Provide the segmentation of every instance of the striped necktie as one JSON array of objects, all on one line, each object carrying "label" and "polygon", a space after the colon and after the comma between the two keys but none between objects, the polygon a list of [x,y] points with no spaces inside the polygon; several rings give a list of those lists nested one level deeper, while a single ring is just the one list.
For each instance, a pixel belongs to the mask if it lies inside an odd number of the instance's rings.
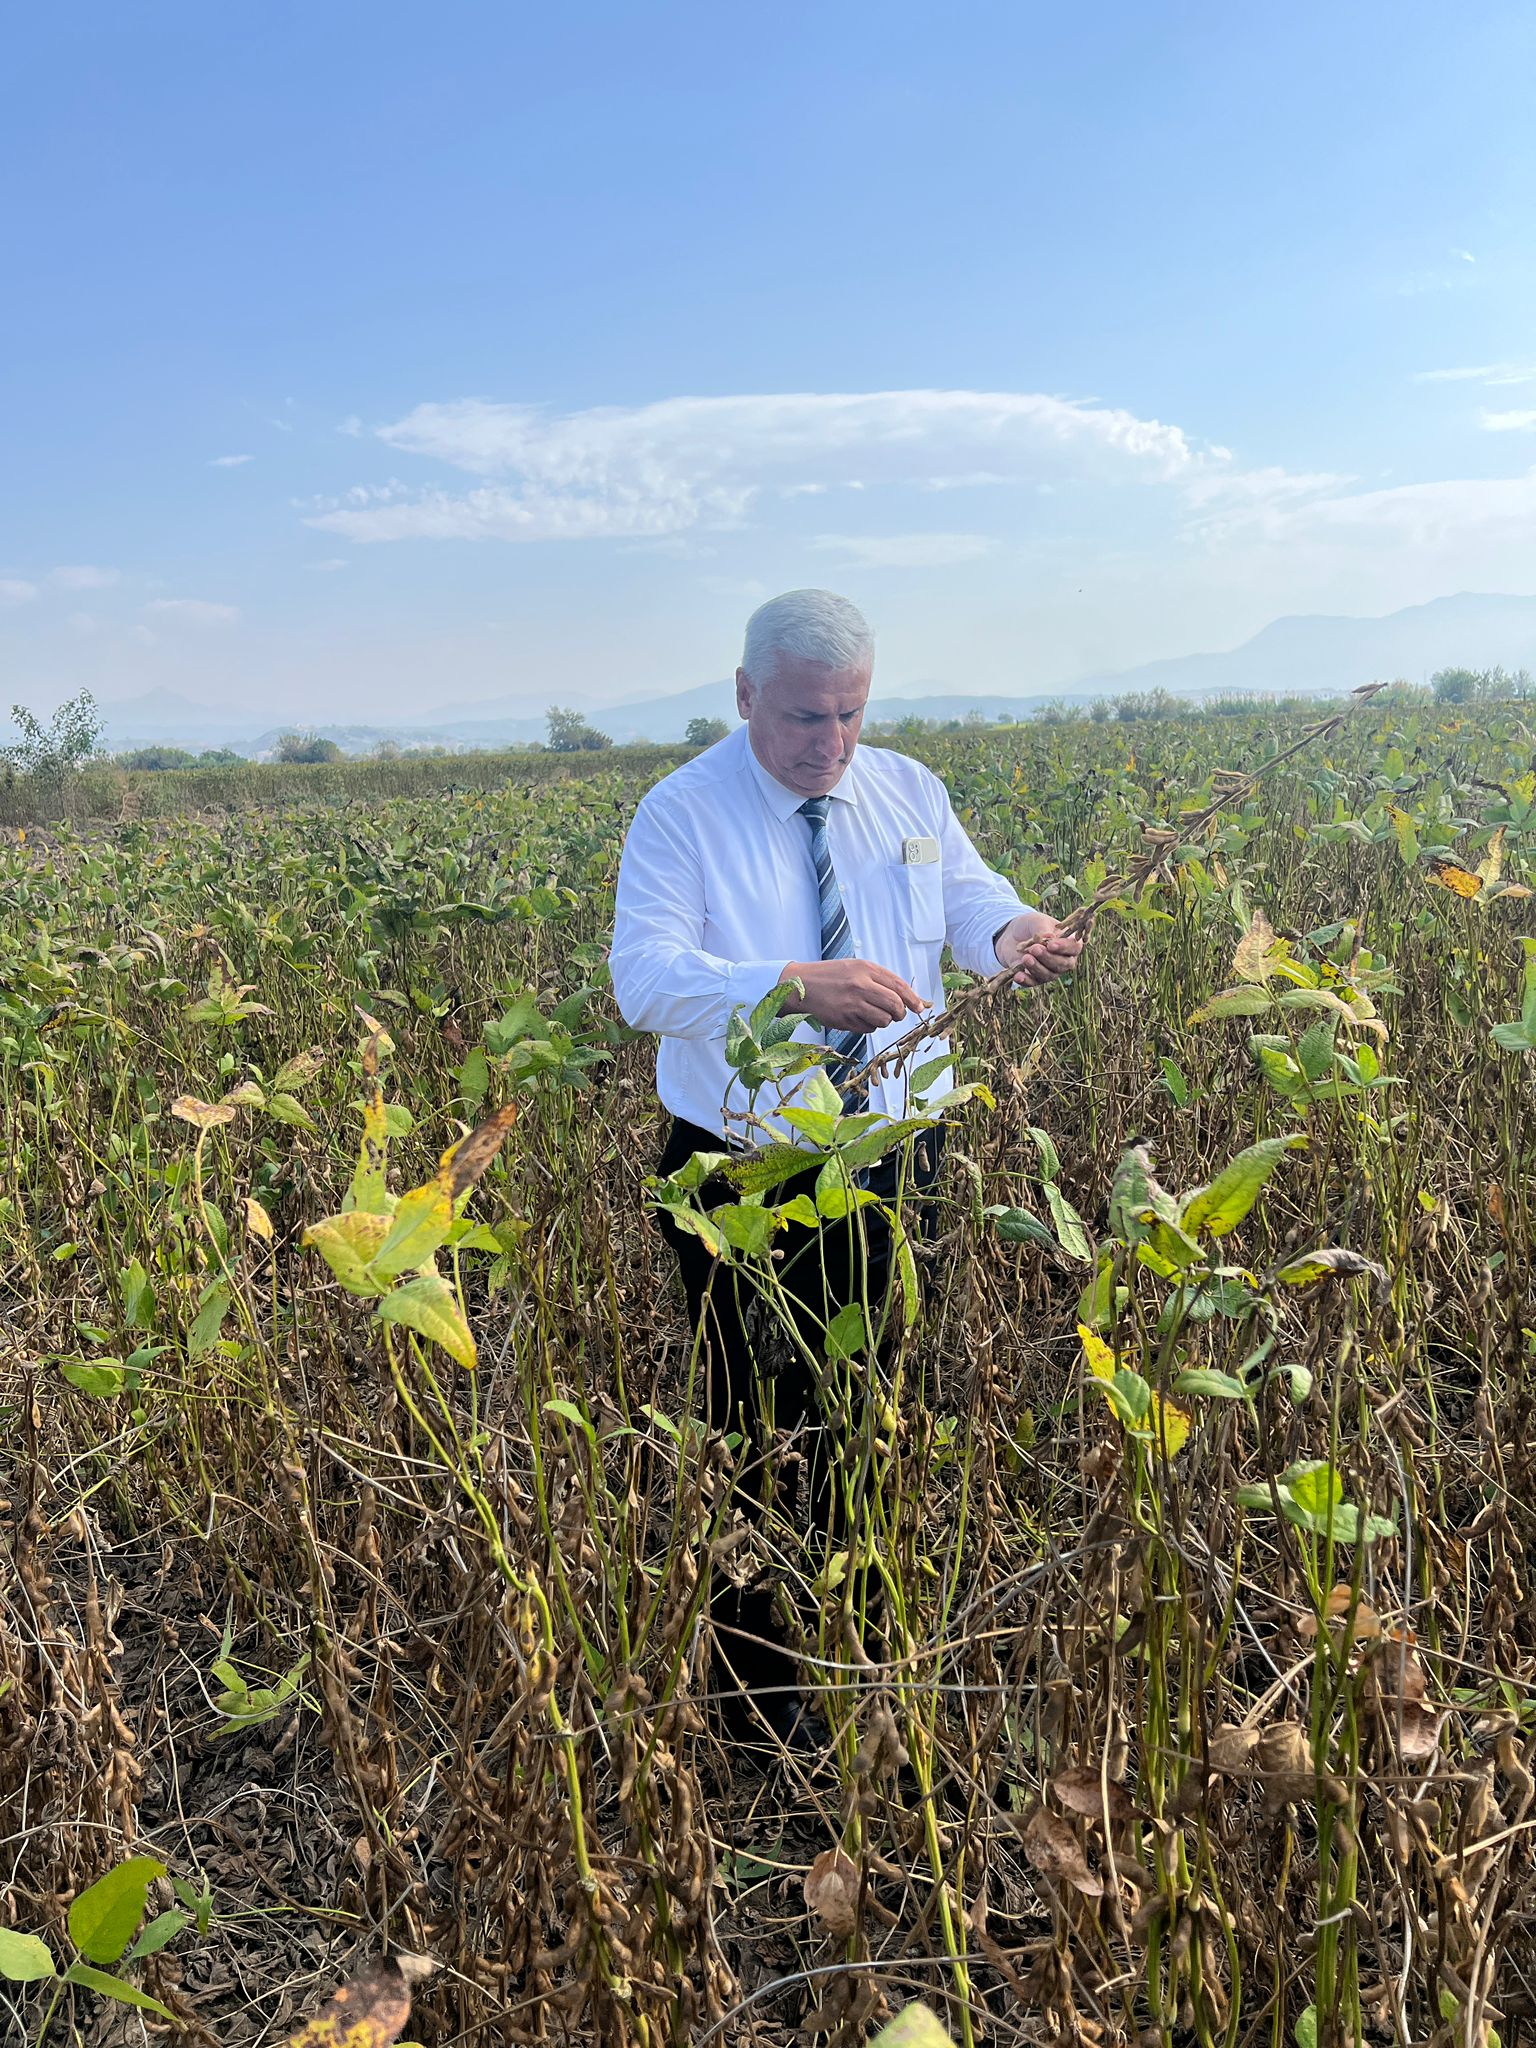
[{"label": "striped necktie", "polygon": [[[810,825],[812,858],[818,883],[821,927],[821,956],[823,960],[852,958],[854,949],[850,929],[830,851],[827,822],[831,799],[825,795],[805,800],[798,808]],[[867,1087],[843,1089],[845,1080],[865,1065],[869,1056],[868,1038],[863,1032],[827,1030],[826,1041],[835,1056],[826,1063],[827,1076],[843,1091],[844,1109],[851,1112],[867,1099]]]}]

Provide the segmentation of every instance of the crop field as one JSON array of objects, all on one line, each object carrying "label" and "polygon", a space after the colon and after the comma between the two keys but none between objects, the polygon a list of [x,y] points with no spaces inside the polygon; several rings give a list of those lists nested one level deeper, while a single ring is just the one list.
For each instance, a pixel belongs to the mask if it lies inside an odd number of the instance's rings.
[{"label": "crop field", "polygon": [[[1526,1551],[1536,1527],[1536,898],[1536,736],[1516,706],[1460,713],[1375,699],[1247,784],[1308,729],[1301,715],[1041,725],[908,741],[944,776],[982,853],[1055,915],[1103,896],[1080,974],[1047,994],[993,997],[965,1011],[936,1238],[907,1247],[891,1302],[857,1304],[826,1332],[823,1410],[839,1441],[834,1545],[750,1505],[766,1481],[701,1424],[700,1375],[654,1210],[665,1201],[775,1296],[772,1159],[713,1218],[651,1172],[662,1142],[651,1045],[621,1028],[604,968],[622,833],[659,761],[604,761],[537,782],[433,763],[434,787],[297,783],[280,799],[6,831],[0,845],[0,2031],[7,2042],[275,2042],[381,1948],[431,1957],[407,2031],[422,2044],[854,2042],[920,1999],[956,2041],[1321,2048],[1360,2041],[1512,2048],[1536,2021],[1536,1611]],[[804,1589],[804,1671],[830,1731],[822,1759],[749,1753],[723,1739],[707,1647],[710,1586],[764,1572]],[[851,1174],[911,1131],[813,1121],[828,1229],[863,1229]],[[761,1015],[734,1042],[739,1064],[768,1077],[776,1032]],[[1109,889],[1152,849],[1162,870],[1143,890]]]}]

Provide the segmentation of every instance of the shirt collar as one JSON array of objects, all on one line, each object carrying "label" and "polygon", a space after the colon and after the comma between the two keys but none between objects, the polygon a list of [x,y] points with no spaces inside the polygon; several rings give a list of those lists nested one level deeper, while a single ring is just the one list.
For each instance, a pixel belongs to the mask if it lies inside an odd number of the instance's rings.
[{"label": "shirt collar", "polygon": [[[741,730],[747,766],[772,814],[781,821],[786,821],[797,813],[805,799],[779,782],[759,761],[751,745],[749,733],[744,723]],[[838,783],[828,794],[836,802],[858,805],[857,774],[860,759],[858,747]]]}]

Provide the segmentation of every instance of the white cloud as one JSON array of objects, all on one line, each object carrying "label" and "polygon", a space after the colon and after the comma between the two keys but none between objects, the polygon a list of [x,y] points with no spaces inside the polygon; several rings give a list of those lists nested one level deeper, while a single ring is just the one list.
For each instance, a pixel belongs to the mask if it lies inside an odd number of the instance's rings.
[{"label": "white cloud", "polygon": [[348,416],[337,424],[337,432],[344,435],[355,438],[361,437],[365,431],[364,424],[359,416],[354,414]]},{"label": "white cloud", "polygon": [[1472,252],[1461,248],[1454,248],[1449,252],[1453,258],[1469,265],[1475,265],[1477,258]]},{"label": "white cloud", "polygon": [[99,622],[94,615],[86,612],[76,612],[68,616],[67,623],[72,631],[83,636],[89,636],[99,631]]},{"label": "white cloud", "polygon": [[1493,388],[1536,382],[1536,361],[1447,368],[1416,373],[1414,381],[1420,383],[1477,381]]},{"label": "white cloud", "polygon": [[1484,430],[1497,432],[1526,431],[1536,430],[1536,408],[1521,410],[1499,411],[1482,410],[1479,414],[1479,424]]},{"label": "white cloud", "polygon": [[311,570],[316,573],[334,573],[344,569],[349,566],[349,561],[345,558],[328,558],[313,562],[308,565]]},{"label": "white cloud", "polygon": [[1208,470],[1190,479],[1183,489],[1186,500],[1195,508],[1249,508],[1333,493],[1354,480],[1350,475],[1326,472],[1296,473],[1274,466],[1250,470]]},{"label": "white cloud", "polygon": [[253,460],[253,456],[247,453],[235,453],[212,458],[209,466],[224,468],[234,468],[245,464]]},{"label": "white cloud", "polygon": [[997,544],[990,536],[967,533],[930,532],[899,535],[858,536],[829,534],[816,537],[815,547],[841,553],[847,566],[871,569],[876,568],[914,569],[949,566],[974,560],[994,551]]},{"label": "white cloud", "polygon": [[194,599],[155,599],[143,607],[146,613],[168,622],[177,622],[197,626],[215,626],[235,623],[242,617],[239,609],[233,605]]},{"label": "white cloud", "polygon": [[57,586],[65,590],[80,591],[108,588],[120,582],[120,572],[114,569],[88,565],[65,565],[52,570],[50,580]]},{"label": "white cloud", "polygon": [[13,578],[0,578],[0,606],[16,606],[35,600],[39,594],[38,586],[32,582]]},{"label": "white cloud", "polygon": [[1476,538],[1529,538],[1536,547],[1536,470],[1511,478],[1437,480],[1368,491],[1321,496],[1298,504],[1269,499],[1232,518],[1222,532],[1248,531],[1269,543],[1317,540],[1385,540],[1399,546],[1434,550]]},{"label": "white cloud", "polygon": [[675,398],[636,408],[605,407],[565,414],[479,400],[424,405],[376,433],[387,446],[485,479],[469,490],[361,488],[312,510],[308,523],[358,541],[428,538],[502,539],[653,538],[695,529],[742,525],[760,492],[1034,482],[1055,477],[1165,480],[1186,473],[1196,460],[1181,429],[1113,407],[1036,393],[915,390],[856,394],[791,393],[719,398]]}]

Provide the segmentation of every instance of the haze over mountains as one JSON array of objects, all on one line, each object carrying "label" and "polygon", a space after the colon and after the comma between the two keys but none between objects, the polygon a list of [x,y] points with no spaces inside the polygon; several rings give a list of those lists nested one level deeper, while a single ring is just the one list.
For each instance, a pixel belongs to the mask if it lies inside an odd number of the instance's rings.
[{"label": "haze over mountains", "polygon": [[[1193,697],[1234,692],[1341,692],[1371,680],[1401,678],[1421,683],[1442,666],[1536,668],[1536,596],[1462,593],[1377,618],[1317,615],[1279,618],[1238,648],[1155,661],[1125,671],[1033,686],[1015,695],[970,695],[958,675],[882,693],[878,671],[870,708],[875,718],[949,718],[976,710],[989,719],[1026,716],[1053,698],[1073,702],[1158,688]],[[723,679],[671,693],[608,706],[580,702],[553,680],[489,702],[444,705],[430,722],[351,725],[324,722],[321,705],[305,724],[359,753],[387,738],[406,746],[439,744],[466,749],[503,746],[544,739],[547,704],[571,701],[615,740],[678,740],[695,716],[734,717],[734,685]],[[226,745],[251,753],[265,752],[295,720],[276,726],[242,706],[201,705],[163,690],[115,703],[103,702],[107,745],[114,750],[159,742],[195,749]],[[1020,646],[1020,668],[1028,666],[1028,647]]]}]

